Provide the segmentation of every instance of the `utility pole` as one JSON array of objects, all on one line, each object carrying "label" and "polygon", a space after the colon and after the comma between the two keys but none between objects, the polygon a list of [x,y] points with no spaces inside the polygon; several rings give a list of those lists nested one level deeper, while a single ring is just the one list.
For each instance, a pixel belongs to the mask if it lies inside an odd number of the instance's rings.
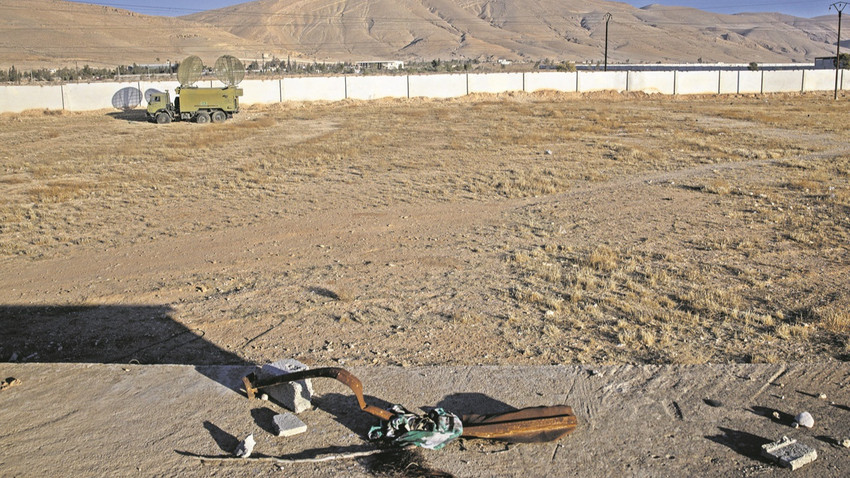
[{"label": "utility pole", "polygon": [[846,2],[836,2],[831,4],[829,8],[830,10],[834,8],[838,13],[838,30],[837,32],[838,36],[836,44],[837,48],[835,64],[835,81],[834,100],[837,100],[839,81],[839,71],[841,64],[840,52],[841,30],[841,21],[843,9],[849,4]]},{"label": "utility pole", "polygon": [[605,22],[605,40],[604,63],[604,71],[607,71],[608,59],[608,40],[609,22],[613,16],[609,13],[607,13],[602,17]]}]

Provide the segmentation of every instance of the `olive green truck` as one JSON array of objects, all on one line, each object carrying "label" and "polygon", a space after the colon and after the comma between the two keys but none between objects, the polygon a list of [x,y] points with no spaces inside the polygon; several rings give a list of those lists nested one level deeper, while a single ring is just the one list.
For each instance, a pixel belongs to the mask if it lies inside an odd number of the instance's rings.
[{"label": "olive green truck", "polygon": [[192,121],[199,123],[222,122],[239,112],[239,97],[243,95],[243,89],[232,86],[221,88],[179,87],[175,90],[177,94],[172,105],[169,92],[156,92],[151,95],[146,113],[149,120],[160,124],[164,124],[179,120]]}]

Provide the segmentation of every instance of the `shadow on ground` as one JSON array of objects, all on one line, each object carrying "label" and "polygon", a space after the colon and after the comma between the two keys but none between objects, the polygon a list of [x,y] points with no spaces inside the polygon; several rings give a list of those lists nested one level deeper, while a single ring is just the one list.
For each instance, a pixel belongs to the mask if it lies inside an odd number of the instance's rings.
[{"label": "shadow on ground", "polygon": [[725,446],[742,455],[755,460],[770,463],[770,461],[764,458],[761,454],[761,449],[762,445],[772,442],[770,440],[747,432],[720,427],[718,428],[723,434],[714,436],[706,436],[707,439]]},{"label": "shadow on ground", "polygon": [[197,329],[190,329],[173,318],[174,310],[168,305],[133,305],[123,306],[107,305],[77,306],[55,305],[29,306],[0,306],[0,330],[4,331],[0,349],[0,361],[52,363],[59,362],[74,363],[133,364],[169,364],[192,365],[202,374],[232,389],[239,386],[232,378],[222,376],[215,368],[203,365],[250,365],[247,361],[233,353],[222,349],[204,338],[204,331]]},{"label": "shadow on ground", "polygon": [[134,122],[148,122],[148,119],[146,115],[146,110],[142,109],[128,109],[130,110],[125,110],[113,112],[106,114],[114,119],[119,120]]}]

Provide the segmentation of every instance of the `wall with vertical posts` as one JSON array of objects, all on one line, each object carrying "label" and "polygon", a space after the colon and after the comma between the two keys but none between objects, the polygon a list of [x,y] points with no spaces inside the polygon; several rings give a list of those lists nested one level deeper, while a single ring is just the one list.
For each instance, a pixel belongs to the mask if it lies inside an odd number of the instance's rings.
[{"label": "wall with vertical posts", "polygon": [[[421,97],[448,98],[477,93],[531,92],[545,90],[565,92],[628,91],[663,94],[753,94],[791,92],[832,91],[835,83],[835,70],[800,70],[773,71],[600,71],[464,74],[373,76],[292,77],[275,80],[246,80],[240,86],[243,90],[242,104],[264,104],[291,101],[336,101],[350,98],[368,100],[386,97],[409,98]],[[45,86],[0,85],[0,112],[18,112],[30,109],[46,109],[79,111],[113,108],[116,98],[142,97],[144,107],[144,93],[150,90],[167,91],[174,95],[178,82],[140,82],[115,83],[75,83]],[[839,84],[842,90],[850,88],[850,76],[839,70]],[[219,82],[203,81],[198,86],[223,87]]]}]

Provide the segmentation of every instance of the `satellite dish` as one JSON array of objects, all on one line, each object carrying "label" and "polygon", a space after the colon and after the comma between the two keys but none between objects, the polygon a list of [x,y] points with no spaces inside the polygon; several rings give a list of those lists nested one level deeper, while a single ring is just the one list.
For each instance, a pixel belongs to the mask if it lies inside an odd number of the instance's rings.
[{"label": "satellite dish", "polygon": [[126,87],[117,91],[112,98],[112,104],[116,109],[125,110],[132,110],[141,104],[142,94],[140,90],[134,87]]},{"label": "satellite dish", "polygon": [[192,86],[200,77],[203,71],[203,61],[197,56],[193,55],[186,58],[179,66],[177,73],[178,81],[182,87]]},{"label": "satellite dish", "polygon": [[216,78],[227,86],[232,87],[237,85],[245,78],[245,67],[241,61],[235,57],[230,55],[223,55],[216,60],[215,67],[215,74]]},{"label": "satellite dish", "polygon": [[150,104],[151,98],[154,94],[164,93],[163,92],[154,88],[150,88],[145,91],[144,94],[145,101]]}]

